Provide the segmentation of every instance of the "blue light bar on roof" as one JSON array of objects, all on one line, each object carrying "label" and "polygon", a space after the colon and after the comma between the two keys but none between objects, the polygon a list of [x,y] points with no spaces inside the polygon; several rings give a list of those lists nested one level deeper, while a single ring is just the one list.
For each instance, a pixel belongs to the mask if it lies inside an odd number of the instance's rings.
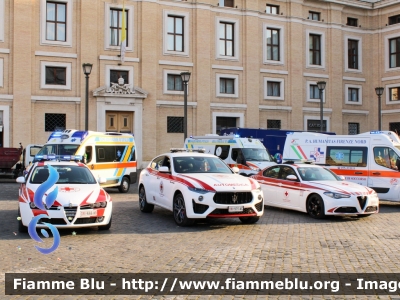
[{"label": "blue light bar on roof", "polygon": [[71,138],[79,138],[82,142],[83,138],[84,140],[88,134],[88,131],[77,131],[74,133],[73,134]]},{"label": "blue light bar on roof", "polygon": [[83,156],[81,155],[59,155],[57,156],[60,161],[78,161],[82,160]]},{"label": "blue light bar on roof", "polygon": [[62,134],[62,132],[58,131],[59,132],[54,132],[49,136],[48,141],[53,138],[60,138]]},{"label": "blue light bar on roof", "polygon": [[381,134],[384,132],[382,131],[370,131],[370,134]]},{"label": "blue light bar on roof", "polygon": [[36,159],[40,161],[80,161],[84,158],[83,157],[82,155],[60,155],[51,154],[47,155],[36,155],[35,158]]}]

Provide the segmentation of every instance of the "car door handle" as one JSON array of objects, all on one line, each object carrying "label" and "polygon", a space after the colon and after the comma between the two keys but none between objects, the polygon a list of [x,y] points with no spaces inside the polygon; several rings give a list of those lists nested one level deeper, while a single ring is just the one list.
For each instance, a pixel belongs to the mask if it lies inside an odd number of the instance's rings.
[{"label": "car door handle", "polygon": [[172,182],[171,180],[170,183],[174,184],[173,180]]},{"label": "car door handle", "polygon": [[363,172],[355,172],[355,174],[363,174]]},{"label": "car door handle", "polygon": [[378,172],[374,172],[371,174],[376,175],[380,175],[382,173]]}]

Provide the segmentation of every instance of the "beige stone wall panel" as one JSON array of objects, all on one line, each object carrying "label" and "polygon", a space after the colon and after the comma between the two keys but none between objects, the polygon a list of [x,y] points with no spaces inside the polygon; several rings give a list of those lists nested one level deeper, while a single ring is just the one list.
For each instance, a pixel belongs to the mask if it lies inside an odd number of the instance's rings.
[{"label": "beige stone wall panel", "polygon": [[76,105],[74,102],[70,103],[64,102],[45,102],[37,101],[32,103],[33,110],[35,117],[33,121],[33,127],[37,129],[33,132],[33,136],[32,143],[46,143],[51,132],[45,132],[45,114],[50,113],[57,114],[62,113],[66,114],[66,129],[75,129],[76,125],[79,121],[79,115],[76,114]]},{"label": "beige stone wall panel", "polygon": [[261,110],[260,112],[259,125],[255,127],[258,128],[267,128],[267,120],[281,120],[281,128],[284,129],[288,129],[290,128],[289,123],[291,116],[292,112],[288,111],[276,110]]},{"label": "beige stone wall panel", "polygon": [[4,25],[4,36],[3,41],[0,41],[0,48],[9,49],[10,49],[12,44],[13,26],[11,26],[12,18],[13,15],[12,0],[3,0],[4,6],[4,20],[2,21]]},{"label": "beige stone wall panel", "polygon": [[[158,131],[157,138],[158,144],[157,151],[156,155],[162,153],[170,151],[170,148],[184,148],[184,137],[183,133],[167,133],[167,117],[183,117],[183,107],[178,107],[158,106],[157,109],[157,120],[156,118],[157,127],[164,129]],[[193,134],[193,126],[196,122],[196,116],[195,109],[190,106],[188,108],[188,118],[187,127],[188,137],[192,136],[197,134]]]},{"label": "beige stone wall panel", "polygon": [[[159,51],[161,44],[152,42],[148,43],[142,43],[138,46],[141,47],[141,70],[144,70],[141,74],[142,80],[141,84],[143,89],[150,92],[143,102],[143,150],[143,161],[148,161],[154,157],[157,153],[158,147],[157,133],[161,130],[157,130],[157,122],[154,118],[158,115],[156,105],[157,85],[158,67],[157,63],[159,58]],[[151,2],[143,2],[140,19],[143,20],[142,35],[144,37],[158,36],[160,33],[161,26],[160,19],[158,22],[152,19],[153,16],[157,15],[158,9],[158,4]],[[165,133],[165,128],[160,132]]]}]

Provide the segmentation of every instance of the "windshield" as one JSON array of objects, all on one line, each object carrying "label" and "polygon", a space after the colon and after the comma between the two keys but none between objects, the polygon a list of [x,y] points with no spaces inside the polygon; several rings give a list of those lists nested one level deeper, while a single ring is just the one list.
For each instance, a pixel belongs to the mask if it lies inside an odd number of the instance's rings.
[{"label": "windshield", "polygon": [[174,169],[176,173],[226,173],[231,174],[233,173],[229,167],[220,159],[217,157],[203,157],[197,156],[191,157],[188,156],[184,157],[174,157],[173,160]]},{"label": "windshield", "polygon": [[74,155],[79,146],[80,145],[74,144],[50,144],[43,146],[43,147],[38,153],[38,155],[57,154],[55,155]]},{"label": "windshield", "polygon": [[303,168],[304,167],[300,167],[297,169],[303,181],[341,181],[341,179],[335,174],[331,171],[327,169],[323,168],[319,168],[315,167],[315,168],[311,167]]},{"label": "windshield", "polygon": [[[74,155],[80,145],[74,144],[47,144],[43,146],[43,147],[37,154],[37,156],[50,155],[48,154],[63,155]],[[35,158],[34,162],[41,160],[36,157]]]},{"label": "windshield", "polygon": [[242,152],[246,161],[272,161],[270,156],[267,150],[266,149],[248,148],[241,148]]},{"label": "windshield", "polygon": [[[52,165],[52,167],[56,169],[59,175],[59,180],[58,178],[57,184],[96,184],[96,181],[90,170],[85,167],[76,166],[72,165]],[[33,172],[30,179],[30,183],[35,184],[40,184],[47,180],[49,173],[48,166],[37,166]]]}]

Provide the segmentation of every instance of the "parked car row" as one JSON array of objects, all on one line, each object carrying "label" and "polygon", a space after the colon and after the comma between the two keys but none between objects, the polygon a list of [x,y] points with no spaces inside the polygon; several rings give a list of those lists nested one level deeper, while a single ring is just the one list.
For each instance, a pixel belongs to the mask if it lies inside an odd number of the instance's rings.
[{"label": "parked car row", "polygon": [[239,170],[235,166],[231,169],[219,158],[211,154],[188,152],[185,148],[181,151],[172,150],[172,152],[156,156],[142,172],[139,179],[139,205],[141,211],[147,213],[152,212],[155,205],[165,208],[173,212],[175,222],[182,227],[193,224],[196,219],[213,218],[238,218],[244,223],[256,223],[264,211],[264,205],[267,205],[306,212],[312,217],[318,219],[330,215],[346,215],[362,217],[377,213],[379,209],[379,199],[376,192],[372,189],[358,184],[346,181],[328,169],[321,166],[291,162],[267,167],[251,177],[242,176],[238,174]]},{"label": "parked car row", "polygon": [[[347,181],[325,167],[291,161],[286,163],[268,166],[251,177],[240,175],[237,166],[229,166],[219,157],[200,150],[194,151],[183,148],[159,155],[152,160],[140,175],[138,188],[139,192],[139,207],[142,212],[149,213],[157,206],[170,210],[177,225],[182,226],[191,226],[197,219],[214,218],[239,218],[243,224],[255,224],[264,213],[264,205],[296,210],[308,213],[311,217],[319,219],[329,215],[346,215],[362,217],[378,213],[379,209],[379,199],[377,193],[371,188]],[[45,221],[59,228],[68,228],[97,226],[101,229],[110,229],[112,217],[112,205],[111,196],[99,185],[106,182],[106,178],[100,177],[96,179],[93,172],[82,162],[82,156],[70,155],[53,156],[49,155],[34,163],[27,174],[16,179],[21,185],[19,193],[19,231],[25,231],[33,217],[43,214],[49,217]],[[38,227],[45,226],[42,220]]]}]

